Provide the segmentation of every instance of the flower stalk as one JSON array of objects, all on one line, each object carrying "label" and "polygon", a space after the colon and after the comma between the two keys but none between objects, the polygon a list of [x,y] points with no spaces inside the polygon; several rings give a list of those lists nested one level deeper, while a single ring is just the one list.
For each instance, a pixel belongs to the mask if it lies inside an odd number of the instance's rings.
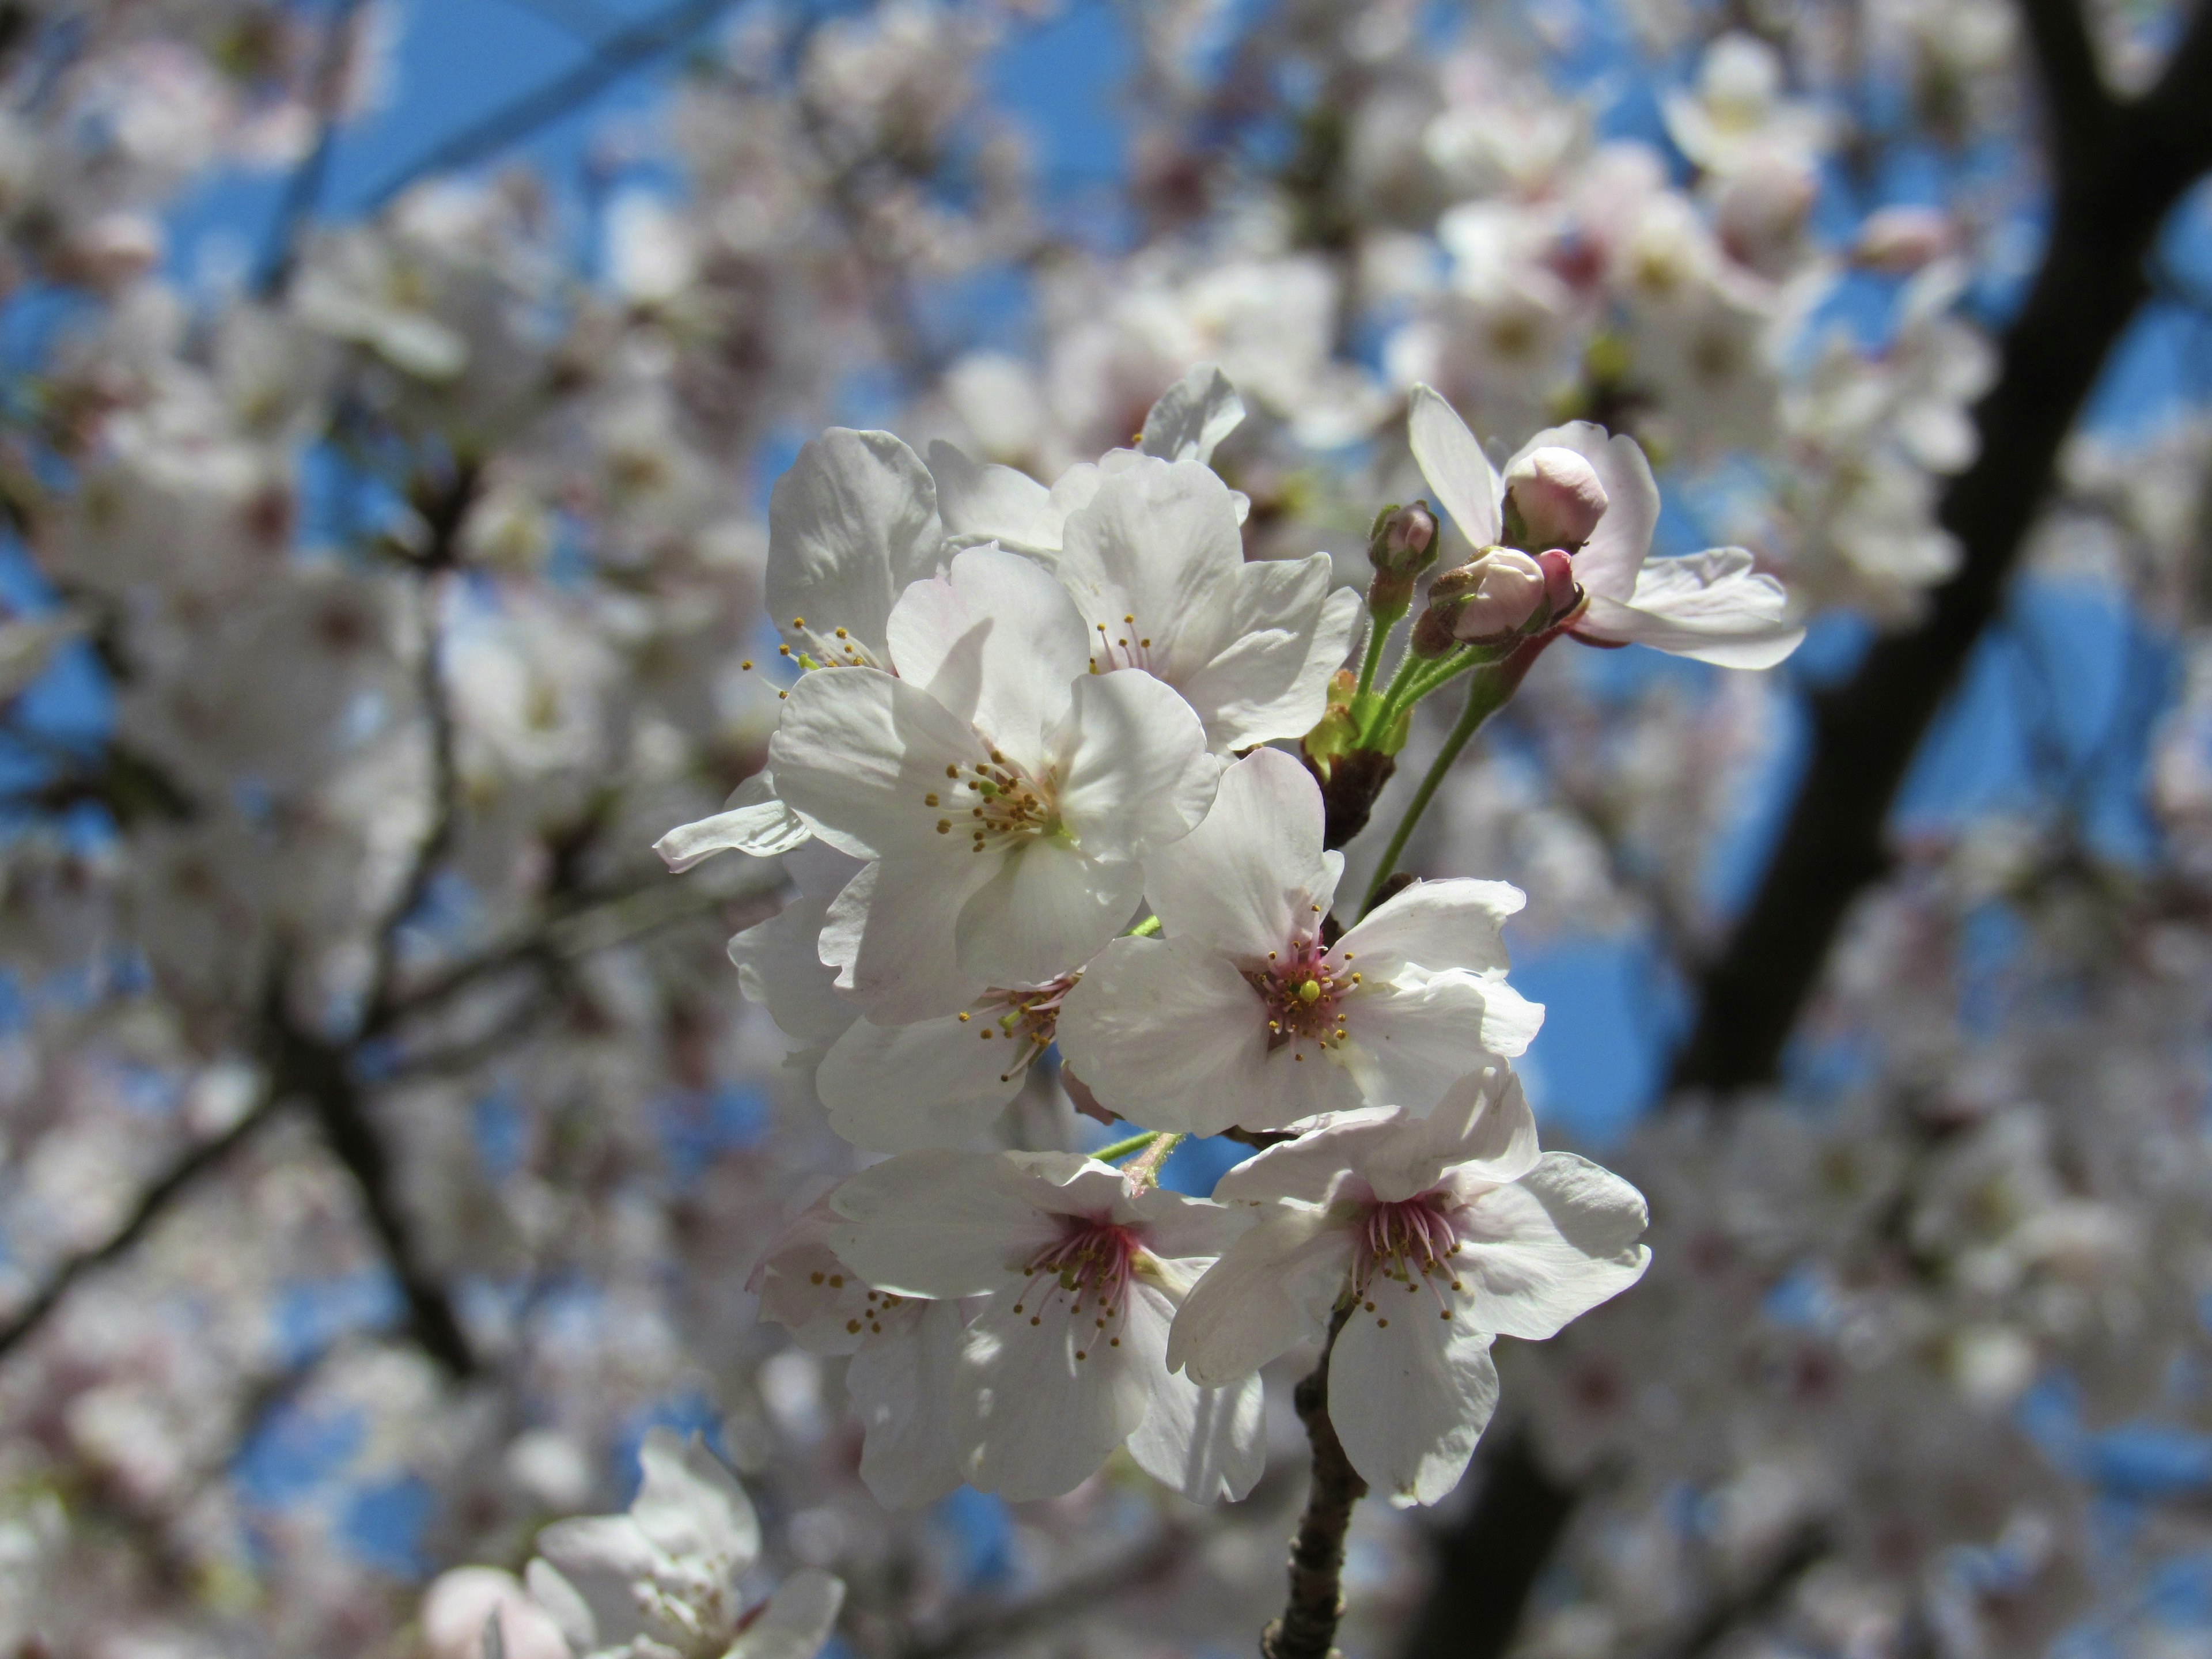
[{"label": "flower stalk", "polygon": [[1263,1659],[1329,1659],[1343,1609],[1341,1582],[1346,1537],[1354,1508],[1369,1489],[1346,1455],[1328,1413],[1328,1373],[1335,1341],[1352,1309],[1349,1300],[1336,1310],[1315,1370],[1297,1385],[1293,1402],[1312,1447],[1312,1473],[1307,1504],[1292,1542],[1288,1565],[1289,1589],[1284,1613],[1264,1630],[1260,1644]]}]

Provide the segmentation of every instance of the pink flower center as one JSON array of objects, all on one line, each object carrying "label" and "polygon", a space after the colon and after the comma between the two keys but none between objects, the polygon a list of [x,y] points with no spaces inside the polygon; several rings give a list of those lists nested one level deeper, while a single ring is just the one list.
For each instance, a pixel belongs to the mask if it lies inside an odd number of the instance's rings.
[{"label": "pink flower center", "polygon": [[1115,1349],[1121,1346],[1119,1329],[1126,1316],[1128,1280],[1141,1245],[1130,1230],[1109,1221],[1081,1217],[1063,1218],[1063,1237],[1031,1256],[1024,1269],[1030,1280],[1012,1311],[1027,1316],[1030,1326],[1041,1326],[1047,1316],[1065,1317],[1074,1327],[1075,1359],[1083,1360],[1101,1340]]},{"label": "pink flower center", "polygon": [[1039,987],[1010,989],[993,987],[972,1010],[960,1013],[959,1021],[974,1028],[980,1041],[1005,1040],[1012,1044],[1006,1069],[1000,1074],[1000,1082],[1010,1081],[1054,1042],[1057,1017],[1065,999],[1081,975],[1073,973]]},{"label": "pink flower center", "polygon": [[1348,1038],[1339,1003],[1360,978],[1357,974],[1346,974],[1317,939],[1296,939],[1280,951],[1271,951],[1265,967],[1247,969],[1246,975],[1265,1003],[1271,1050],[1310,1039],[1326,1049],[1341,1044]]},{"label": "pink flower center", "polygon": [[1154,641],[1149,634],[1140,629],[1133,614],[1125,615],[1119,628],[1111,629],[1104,623],[1093,623],[1096,640],[1091,652],[1090,672],[1096,674],[1131,667],[1150,672],[1152,667],[1150,653]]},{"label": "pink flower center", "polygon": [[[1409,1294],[1426,1286],[1434,1296],[1442,1318],[1449,1322],[1454,1313],[1446,1292],[1462,1290],[1454,1261],[1462,1244],[1449,1212],[1450,1200],[1443,1192],[1431,1192],[1409,1200],[1375,1203],[1361,1224],[1355,1239],[1354,1290],[1365,1312],[1377,1313],[1377,1300],[1391,1285],[1401,1285]],[[1387,1325],[1391,1310],[1387,1304],[1381,1310],[1377,1323]]]}]

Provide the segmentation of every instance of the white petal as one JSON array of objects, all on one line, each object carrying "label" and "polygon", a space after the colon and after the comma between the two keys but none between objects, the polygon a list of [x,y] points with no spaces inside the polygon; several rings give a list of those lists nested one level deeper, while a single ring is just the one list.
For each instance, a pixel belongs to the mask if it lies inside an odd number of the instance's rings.
[{"label": "white petal", "polygon": [[927,461],[937,487],[939,511],[947,536],[987,539],[1029,550],[1057,550],[1063,513],[1054,511],[1048,488],[1012,467],[975,461],[955,447],[940,440],[931,443]]},{"label": "white petal", "polygon": [[[591,1624],[594,1645],[616,1645],[643,1631],[632,1585],[653,1583],[669,1564],[628,1515],[570,1518],[552,1523],[539,1533],[535,1544],[540,1556],[556,1570],[574,1599],[559,1611],[546,1603],[566,1629],[571,1620]],[[530,1578],[533,1595],[540,1595],[534,1571]]]},{"label": "white petal", "polygon": [[774,1592],[762,1613],[726,1651],[720,1659],[812,1659],[827,1642],[837,1620],[846,1592],[842,1580],[817,1569],[804,1569],[791,1575]]},{"label": "white petal", "polygon": [[740,988],[746,997],[766,1006],[778,1028],[799,1045],[811,1047],[832,1042],[857,1016],[857,1004],[835,987],[838,972],[821,961],[818,944],[832,896],[827,894],[802,894],[793,898],[777,915],[734,936],[728,944],[728,955],[738,970]]},{"label": "white petal", "polygon": [[816,1087],[836,1133],[859,1147],[890,1152],[963,1146],[991,1125],[1021,1088],[1032,1057],[1027,1045],[1009,1039],[988,1016],[963,1022],[953,1015],[890,1028],[859,1019],[831,1046],[817,1074]]},{"label": "white petal", "polygon": [[1345,662],[1364,607],[1352,588],[1328,589],[1331,562],[1325,553],[1302,561],[1261,560],[1246,563],[1235,575],[1222,635],[1227,643],[1211,659],[1178,681],[1178,688],[1200,716],[1215,753],[1239,750],[1268,741],[1304,736],[1325,714],[1329,678]]},{"label": "white petal", "polygon": [[1059,1496],[1085,1480],[1143,1421],[1152,1397],[1147,1378],[1160,1372],[1170,1308],[1158,1290],[1133,1283],[1127,1292],[1123,1318],[1110,1330],[1098,1328],[1091,1304],[1075,1312],[1064,1292],[1015,1313],[1016,1296],[994,1296],[968,1331],[967,1363],[977,1383],[978,1454],[973,1484],[1017,1502]]},{"label": "white petal", "polygon": [[933,1502],[969,1478],[972,1465],[972,1422],[962,1393],[970,1381],[962,1370],[966,1328],[957,1302],[930,1301],[896,1310],[884,1319],[882,1334],[868,1337],[847,1367],[846,1387],[866,1435],[859,1472],[876,1499],[890,1508],[914,1508]]},{"label": "white petal", "polygon": [[890,642],[902,680],[919,686],[1035,776],[1047,766],[1045,739],[1064,720],[1071,702],[1071,682],[1089,671],[1083,620],[1065,588],[1036,562],[992,545],[958,553],[943,577],[915,583],[898,599],[889,623]]},{"label": "white petal", "polygon": [[1403,1132],[1409,1120],[1392,1108],[1364,1108],[1338,1114],[1292,1140],[1275,1144],[1226,1171],[1216,1183],[1214,1196],[1224,1203],[1263,1203],[1284,1198],[1316,1206],[1330,1200],[1346,1172],[1363,1170],[1367,1159]]},{"label": "white petal", "polygon": [[1572,630],[1577,635],[1606,643],[1636,643],[1725,667],[1754,669],[1770,668],[1789,657],[1803,638],[1804,628],[1786,621],[1787,595],[1778,580],[1755,569],[1753,556],[1741,548],[1723,548],[1679,557],[1650,560],[1643,565],[1628,603],[1616,603],[1594,595],[1582,621]]},{"label": "white petal", "polygon": [[1426,1116],[1450,1088],[1489,1054],[1518,1055],[1540,1025],[1541,1009],[1510,990],[1502,979],[1453,972],[1418,982],[1364,988],[1345,1003],[1340,1017],[1350,1034],[1344,1056],[1370,1104],[1401,1107],[1414,1117]]},{"label": "white petal", "polygon": [[1413,456],[1438,501],[1477,550],[1497,543],[1501,532],[1501,486],[1498,475],[1471,430],[1442,396],[1425,385],[1416,385],[1410,396],[1409,435]]},{"label": "white petal", "polygon": [[1140,1468],[1194,1502],[1238,1501],[1246,1496],[1265,1471],[1264,1388],[1256,1374],[1221,1388],[1200,1388],[1183,1376],[1164,1374],[1154,1380],[1150,1407],[1144,1420],[1127,1442],[1132,1457]]},{"label": "white petal", "polygon": [[1603,428],[1588,422],[1576,422],[1536,434],[1509,460],[1509,466],[1540,447],[1567,447],[1591,462],[1609,501],[1604,516],[1573,561],[1576,578],[1595,600],[1627,599],[1647,558],[1660,514],[1661,495],[1641,447],[1627,434],[1608,434]]},{"label": "white petal", "polygon": [[1060,1223],[1031,1201],[1028,1165],[1006,1155],[951,1151],[927,1151],[902,1154],[858,1173],[830,1194],[831,1206],[848,1219],[830,1239],[837,1254],[878,1288],[921,1297],[957,1297],[1015,1288],[1024,1280],[1030,1258],[1062,1236]]},{"label": "white petal", "polygon": [[718,853],[732,849],[760,858],[787,853],[808,840],[811,834],[805,823],[775,795],[771,775],[765,769],[742,782],[729,798],[723,811],[670,830],[653,847],[672,873],[683,873]]},{"label": "white petal", "polygon": [[1439,1188],[1470,1192],[1485,1184],[1516,1179],[1534,1167],[1539,1157],[1535,1122],[1519,1080],[1502,1059],[1480,1055],[1484,1063],[1456,1084],[1427,1117],[1403,1117],[1391,1133],[1370,1138],[1354,1152],[1354,1165],[1376,1198],[1397,1202]]},{"label": "white petal", "polygon": [[495,1638],[507,1659],[569,1659],[568,1649],[559,1623],[527,1595],[521,1583],[510,1573],[494,1568],[468,1565],[441,1573],[425,1595],[420,1615],[424,1649],[429,1659],[480,1659],[491,1651]]},{"label": "white petal", "polygon": [[1215,447],[1241,424],[1246,415],[1245,404],[1218,364],[1203,363],[1194,366],[1152,405],[1143,424],[1139,446],[1146,454],[1170,461],[1209,462]]},{"label": "white petal", "polygon": [[892,434],[833,428],[807,443],[772,491],[769,513],[770,545],[765,580],[767,603],[775,623],[787,630],[802,617],[805,634],[818,639],[842,626],[872,653],[884,653],[888,617],[896,598],[909,583],[935,572],[943,545],[933,480],[918,457]]},{"label": "white petal", "polygon": [[905,1023],[956,1013],[981,994],[987,981],[961,970],[958,959],[957,921],[969,894],[990,877],[997,860],[970,855],[967,860],[888,860],[866,866],[829,904],[818,944],[821,960],[837,969],[836,983],[881,1024]]},{"label": "white petal", "polygon": [[1179,661],[1177,641],[1195,617],[1210,614],[1221,599],[1215,591],[1231,581],[1243,562],[1243,540],[1227,487],[1215,473],[1194,461],[1169,462],[1134,456],[1120,470],[1103,475],[1090,502],[1068,516],[1056,569],[1082,610],[1091,646],[1103,672],[1134,653],[1174,678]]},{"label": "white petal", "polygon": [[1267,1037],[1263,1005],[1235,967],[1214,951],[1190,941],[1118,938],[1094,959],[1062,1006],[1057,1038],[1068,1063],[1103,1103],[1132,1121],[1165,1130],[1212,1134],[1249,1118],[1271,1118],[1275,1109],[1265,1069]]},{"label": "white petal", "polygon": [[1161,920],[1165,938],[1198,942],[1233,957],[1261,960],[1297,937],[1312,937],[1333,899],[1335,876],[1324,854],[1325,813],[1319,786],[1300,762],[1283,751],[1262,749],[1225,768],[1211,810],[1196,829],[1145,860],[1146,893]]},{"label": "white petal", "polygon": [[1337,1339],[1330,1361],[1330,1416],[1352,1467],[1395,1507],[1435,1504],[1456,1487],[1497,1403],[1498,1389],[1489,1334],[1474,1330],[1463,1319],[1441,1317],[1436,1298],[1418,1284],[1409,1294],[1392,1280],[1378,1279],[1370,1297],[1376,1310],[1356,1309]]},{"label": "white petal", "polygon": [[867,1285],[830,1248],[830,1238],[844,1220],[823,1198],[808,1207],[771,1243],[745,1281],[745,1288],[758,1297],[760,1320],[786,1325],[799,1346],[817,1355],[847,1355],[859,1346],[866,1333],[860,1320],[872,1306]]},{"label": "white petal", "polygon": [[1364,917],[1339,941],[1337,953],[1352,957],[1367,979],[1394,976],[1409,966],[1430,972],[1456,969],[1477,971],[1506,969],[1509,960],[1501,934],[1504,922],[1523,908],[1527,900],[1522,890],[1502,882],[1456,878],[1434,881],[1418,880]]},{"label": "white petal", "polygon": [[[834,847],[861,858],[902,849],[920,855],[960,856],[957,838],[935,828],[953,815],[946,767],[963,772],[988,757],[975,730],[920,688],[872,668],[809,672],[791,688],[769,748],[777,792]],[[939,795],[940,806],[926,804],[931,793]]]},{"label": "white petal", "polygon": [[599,1646],[597,1619],[586,1598],[548,1561],[541,1558],[532,1560],[525,1570],[525,1582],[532,1597],[554,1620],[569,1647],[578,1653],[589,1653]]},{"label": "white petal", "polygon": [[1218,787],[1220,766],[1207,751],[1204,730],[1194,712],[1170,686],[1146,673],[1125,672],[1085,677],[1075,682],[1073,710],[1053,744],[1059,763],[1058,805],[1062,820],[1085,852],[1094,858],[1139,858],[1186,835],[1206,814]]},{"label": "white petal", "polygon": [[642,1481],[628,1513],[645,1535],[672,1559],[728,1564],[731,1577],[740,1575],[759,1554],[760,1532],[752,1506],[733,1475],[708,1449],[696,1431],[686,1439],[665,1427],[649,1429],[639,1452]]},{"label": "white petal", "polygon": [[1469,1322],[1501,1334],[1535,1340],[1547,1339],[1570,1321],[1634,1284],[1648,1267],[1649,1249],[1638,1242],[1649,1221],[1642,1194],[1617,1176],[1570,1153],[1552,1152],[1522,1180],[1496,1188],[1478,1198],[1462,1220],[1462,1252],[1454,1263],[1467,1290],[1462,1304]]},{"label": "white petal", "polygon": [[960,909],[956,931],[958,964],[963,975],[1000,988],[1044,983],[1081,967],[1127,924],[1142,896],[1142,870],[1135,862],[1095,860],[1057,836],[1039,836],[1000,856],[976,858],[988,875]]},{"label": "white petal", "polygon": [[1303,1340],[1322,1335],[1353,1260],[1352,1237],[1344,1218],[1316,1204],[1278,1205],[1206,1271],[1184,1300],[1170,1332],[1166,1363],[1202,1385],[1222,1385],[1249,1375]]}]

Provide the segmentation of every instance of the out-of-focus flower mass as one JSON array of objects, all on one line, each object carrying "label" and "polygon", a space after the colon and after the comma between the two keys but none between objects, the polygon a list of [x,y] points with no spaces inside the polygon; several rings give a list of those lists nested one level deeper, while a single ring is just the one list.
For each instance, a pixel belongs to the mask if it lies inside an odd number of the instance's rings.
[{"label": "out-of-focus flower mass", "polygon": [[996,1654],[1899,1659],[2212,1651],[2212,513],[2210,19],[2152,0],[1537,0],[1455,9],[1392,0],[21,0],[0,5],[0,1659],[981,1659]]}]

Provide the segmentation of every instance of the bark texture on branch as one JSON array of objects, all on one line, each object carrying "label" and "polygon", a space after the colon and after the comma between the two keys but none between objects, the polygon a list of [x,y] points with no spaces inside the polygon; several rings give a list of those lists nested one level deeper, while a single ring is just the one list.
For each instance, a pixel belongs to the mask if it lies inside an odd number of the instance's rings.
[{"label": "bark texture on branch", "polygon": [[[1889,810],[1918,744],[1998,607],[2027,531],[2051,485],[2057,453],[2109,353],[2151,291],[2146,261],[2166,213],[2212,162],[2212,3],[2201,7],[2153,91],[2122,104],[2103,85],[2077,0],[2021,0],[2044,94],[2054,197],[2048,243],[2027,302],[2002,337],[1999,378],[1975,409],[1979,457],[1946,489],[1938,517],[1961,544],[1962,568],[1936,592],[1921,625],[1877,644],[1850,680],[1815,697],[1810,763],[1781,841],[1749,909],[1702,981],[1697,1024],[1674,1069],[1676,1087],[1727,1091],[1770,1080],[1852,901],[1889,867],[1883,836]],[[1534,1490],[1493,1480],[1458,1525],[1439,1537],[1439,1573],[1431,1604],[1415,1621],[1407,1659],[1463,1659],[1504,1651],[1575,1498],[1545,1479]],[[1510,1576],[1494,1557],[1474,1558],[1480,1540],[1535,1538],[1545,1547],[1518,1551]]]},{"label": "bark texture on branch", "polygon": [[1355,1504],[1367,1492],[1366,1483],[1350,1465],[1328,1414],[1328,1370],[1334,1341],[1350,1310],[1348,1306],[1337,1313],[1315,1370],[1299,1382],[1293,1396],[1297,1414],[1306,1427],[1312,1449],[1312,1474],[1306,1507],[1293,1540],[1289,1563],[1289,1593],[1283,1617],[1268,1624],[1261,1638],[1262,1659],[1328,1659],[1342,1612],[1341,1577],[1346,1532]]}]

